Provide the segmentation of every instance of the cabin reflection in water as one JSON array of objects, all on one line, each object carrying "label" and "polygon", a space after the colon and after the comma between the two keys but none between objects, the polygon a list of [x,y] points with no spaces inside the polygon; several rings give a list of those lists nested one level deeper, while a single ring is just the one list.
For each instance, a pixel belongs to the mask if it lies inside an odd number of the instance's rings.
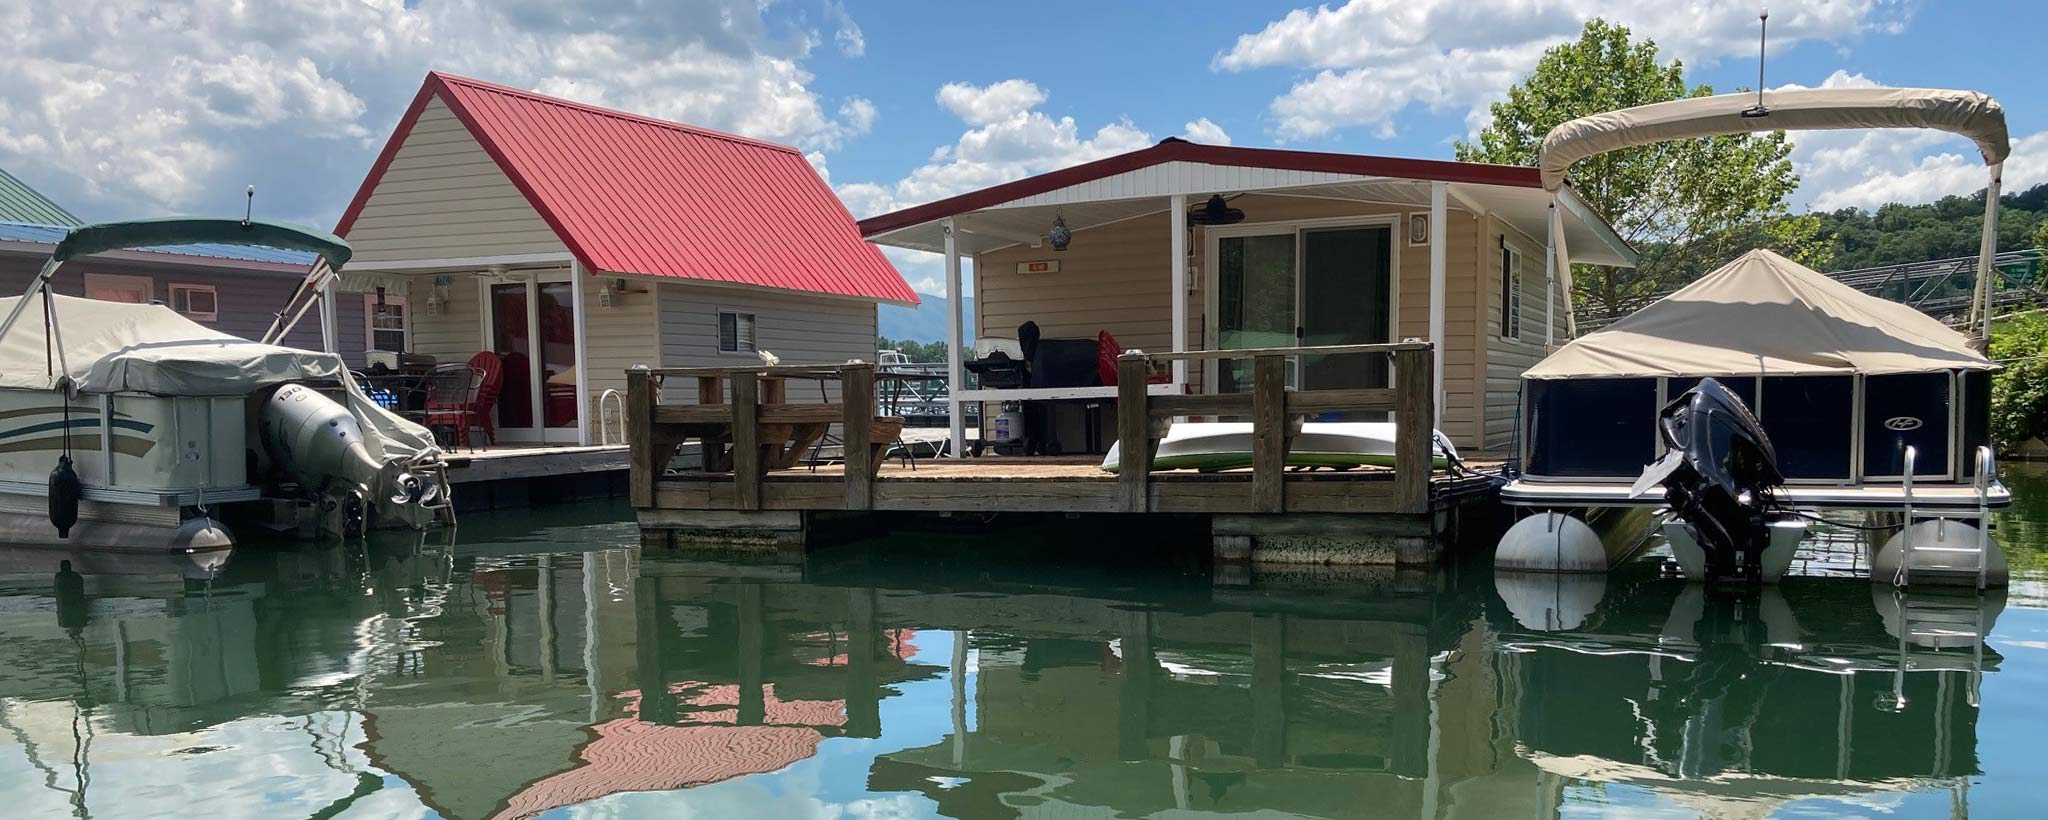
[{"label": "cabin reflection in water", "polygon": [[[933,816],[976,818],[1278,812],[1320,817],[1554,817],[1582,786],[1635,788],[1695,812],[1751,816],[1800,798],[1920,791],[1963,796],[1964,780],[1977,773],[1978,682],[2002,661],[1981,639],[1998,613],[1998,599],[1893,596],[1856,579],[1797,579],[1760,595],[1724,598],[1676,582],[1619,578],[1599,608],[1567,631],[1522,627],[1483,577],[1354,575],[1334,585],[1272,581],[1216,587],[1205,577],[1065,577],[1039,586],[1001,582],[1001,568],[952,563],[903,571],[839,555],[800,566],[739,566],[611,550],[556,554],[492,554],[547,546],[528,539],[494,547],[312,548],[237,557],[224,572],[165,565],[126,575],[82,564],[85,618],[60,620],[62,582],[37,558],[0,580],[0,716],[30,759],[47,762],[53,812],[81,805],[109,817],[155,812],[138,782],[177,782],[180,755],[249,755],[307,801],[279,815],[333,814],[365,800],[423,806],[450,818],[517,818],[594,802],[642,812],[771,815],[864,793]],[[288,729],[270,746],[205,742],[213,734],[248,725]],[[100,759],[115,749],[155,748],[145,771],[131,754]],[[71,731],[80,715],[92,730],[81,744]]]}]

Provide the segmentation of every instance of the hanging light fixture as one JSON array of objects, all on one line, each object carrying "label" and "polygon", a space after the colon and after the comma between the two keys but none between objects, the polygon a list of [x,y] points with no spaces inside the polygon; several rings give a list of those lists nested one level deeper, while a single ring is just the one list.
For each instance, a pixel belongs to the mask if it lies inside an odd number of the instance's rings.
[{"label": "hanging light fixture", "polygon": [[1047,235],[1051,245],[1055,251],[1066,251],[1070,244],[1073,235],[1064,222],[1063,215],[1056,213],[1056,217]]}]

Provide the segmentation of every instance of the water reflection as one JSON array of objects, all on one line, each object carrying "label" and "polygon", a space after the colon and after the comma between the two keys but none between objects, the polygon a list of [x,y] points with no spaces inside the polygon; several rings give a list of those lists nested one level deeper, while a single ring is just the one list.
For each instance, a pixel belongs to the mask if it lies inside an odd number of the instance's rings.
[{"label": "water reflection", "polygon": [[1550,817],[1581,809],[1719,816],[1906,806],[1919,813],[2026,804],[2027,779],[1998,779],[1980,733],[1998,713],[2023,735],[2048,729],[2019,694],[1992,686],[2020,652],[2040,654],[2043,619],[1991,597],[1902,596],[1849,577],[1794,579],[1762,595],[1728,596],[1646,574],[1616,576],[1569,620],[1522,621],[1489,576],[1357,574],[1333,581],[1260,575],[1226,586],[1199,575],[1071,570],[1032,572],[957,557],[966,544],[941,538],[879,554],[843,549],[795,566],[718,563],[620,548],[636,535],[601,508],[566,519],[498,518],[461,531],[461,542],[246,549],[226,565],[0,550],[0,798],[29,816],[635,816],[1182,817],[1249,813],[1317,817]]}]

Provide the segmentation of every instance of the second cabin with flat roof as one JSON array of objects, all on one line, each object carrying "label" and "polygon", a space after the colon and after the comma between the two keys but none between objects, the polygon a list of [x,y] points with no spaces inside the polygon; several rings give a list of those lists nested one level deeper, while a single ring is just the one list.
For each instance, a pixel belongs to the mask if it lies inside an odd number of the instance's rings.
[{"label": "second cabin with flat roof", "polygon": [[[1549,202],[1535,168],[1206,145],[1170,138],[1159,145],[863,220],[861,232],[876,244],[936,252],[973,261],[975,316],[950,346],[955,355],[986,338],[1015,339],[1027,321],[1045,338],[1153,352],[1430,341],[1438,348],[1437,425],[1466,454],[1505,455],[1511,451],[1519,374],[1566,338],[1566,276],[1546,290],[1545,239]],[[1102,414],[1115,392],[1091,367],[1034,372],[1035,383],[1015,389],[951,389],[961,402],[1054,398],[1067,400],[1038,435],[1057,438],[1068,452],[1107,447]],[[1557,201],[1564,247],[1572,263],[1628,267],[1636,254],[1567,187]],[[1298,389],[1388,387],[1385,355],[1301,357],[1286,377]],[[1150,387],[1155,394],[1239,392],[1249,389],[1248,361],[1178,361]],[[956,262],[945,295],[957,307],[963,290]]]}]

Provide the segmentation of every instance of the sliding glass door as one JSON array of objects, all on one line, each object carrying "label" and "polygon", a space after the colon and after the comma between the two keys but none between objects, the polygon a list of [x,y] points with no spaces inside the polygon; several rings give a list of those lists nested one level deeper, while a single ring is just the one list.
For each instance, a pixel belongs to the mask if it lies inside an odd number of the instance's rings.
[{"label": "sliding glass door", "polygon": [[[1378,343],[1392,341],[1394,288],[1392,227],[1382,224],[1276,228],[1244,227],[1217,230],[1212,248],[1215,294],[1214,344],[1221,349],[1236,349]],[[1386,387],[1389,370],[1383,355],[1306,356],[1289,374],[1289,384],[1312,389]],[[1215,381],[1217,392],[1240,392],[1250,388],[1249,361],[1219,362]]]},{"label": "sliding glass door", "polygon": [[546,442],[575,442],[579,403],[576,390],[573,285],[557,276],[543,275],[520,281],[488,284],[485,336],[503,363],[503,377],[495,409],[499,438],[509,441]]}]

